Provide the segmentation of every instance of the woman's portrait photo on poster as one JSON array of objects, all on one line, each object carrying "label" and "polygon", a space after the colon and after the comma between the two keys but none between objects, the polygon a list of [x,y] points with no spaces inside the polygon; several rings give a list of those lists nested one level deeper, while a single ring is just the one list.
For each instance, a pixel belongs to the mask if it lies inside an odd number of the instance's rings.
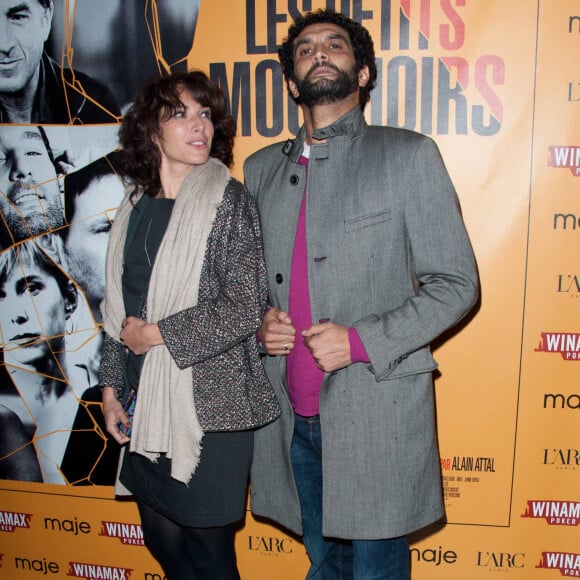
[{"label": "woman's portrait photo on poster", "polygon": [[[106,466],[117,450],[109,444],[102,425],[102,415],[98,401],[100,394],[94,386],[70,384],[67,354],[67,339],[71,317],[78,304],[79,293],[65,269],[66,261],[62,241],[59,235],[49,235],[18,244],[0,255],[0,327],[5,371],[3,381],[9,380],[11,384],[3,384],[0,393],[3,416],[9,418],[0,428],[0,475],[8,479],[15,474],[21,479],[52,483],[101,484],[111,483],[114,472],[115,458]],[[30,470],[23,474],[22,461],[26,453]],[[35,450],[36,463],[32,460],[31,448]]]}]

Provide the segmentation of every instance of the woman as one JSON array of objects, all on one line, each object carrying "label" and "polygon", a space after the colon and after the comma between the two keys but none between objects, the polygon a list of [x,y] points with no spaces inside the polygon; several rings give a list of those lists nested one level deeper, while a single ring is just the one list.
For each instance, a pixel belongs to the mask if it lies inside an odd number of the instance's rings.
[{"label": "woman", "polygon": [[[107,446],[102,416],[98,407],[89,408],[89,402],[95,390],[80,386],[82,400],[77,396],[69,380],[69,365],[67,359],[66,334],[71,331],[71,317],[77,307],[78,293],[65,270],[66,265],[61,238],[53,233],[15,246],[0,255],[0,323],[4,361],[9,377],[17,390],[25,410],[16,396],[5,395],[0,402],[13,413],[4,413],[0,428],[0,477],[57,483],[111,483],[114,475],[115,448],[111,445]],[[3,385],[5,391],[11,385]]]},{"label": "woman", "polygon": [[[120,444],[129,443],[120,472],[120,481],[137,499],[146,544],[162,566],[168,579],[239,579],[234,548],[235,526],[244,516],[247,482],[253,447],[253,429],[276,419],[280,407],[261,369],[255,336],[265,305],[267,291],[258,218],[249,194],[230,174],[235,124],[226,111],[223,93],[201,72],[173,74],[146,84],[124,118],[120,133],[122,171],[134,184],[119,209],[111,231],[107,259],[107,275],[103,317],[105,333],[101,378],[107,429]],[[132,422],[122,409],[137,391]]]}]

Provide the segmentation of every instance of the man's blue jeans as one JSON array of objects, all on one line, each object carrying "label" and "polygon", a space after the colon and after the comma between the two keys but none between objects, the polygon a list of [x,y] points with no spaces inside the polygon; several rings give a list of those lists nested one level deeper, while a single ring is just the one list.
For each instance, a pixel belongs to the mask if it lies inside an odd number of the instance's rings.
[{"label": "man's blue jeans", "polygon": [[295,414],[295,427],[291,450],[291,459],[302,511],[303,540],[311,562],[307,580],[409,580],[409,551],[406,537],[382,540],[355,540],[351,541],[322,537],[322,447],[320,421],[318,416],[306,418]]}]

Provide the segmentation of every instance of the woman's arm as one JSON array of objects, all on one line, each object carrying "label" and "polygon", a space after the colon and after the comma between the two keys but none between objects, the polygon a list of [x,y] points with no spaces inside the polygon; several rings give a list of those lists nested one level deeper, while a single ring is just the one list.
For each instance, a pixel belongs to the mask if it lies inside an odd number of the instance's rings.
[{"label": "woman's arm", "polygon": [[103,349],[99,374],[99,383],[102,387],[103,411],[107,432],[121,445],[129,441],[129,437],[120,430],[120,423],[127,429],[130,424],[119,399],[123,399],[125,388],[120,345],[104,332]]},{"label": "woman's arm", "polygon": [[256,208],[246,189],[238,182],[232,181],[226,190],[211,231],[201,278],[210,288],[200,288],[200,299],[197,306],[182,311],[157,322],[160,335],[178,366],[184,368],[219,355],[255,334],[265,310],[267,295],[267,284],[260,227]]}]

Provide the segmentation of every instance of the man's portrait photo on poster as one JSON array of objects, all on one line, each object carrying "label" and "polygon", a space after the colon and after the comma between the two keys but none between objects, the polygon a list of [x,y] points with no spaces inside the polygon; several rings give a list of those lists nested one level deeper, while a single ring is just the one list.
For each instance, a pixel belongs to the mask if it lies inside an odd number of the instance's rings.
[{"label": "man's portrait photo on poster", "polygon": [[12,244],[43,233],[56,230],[63,225],[63,211],[58,176],[61,172],[45,130],[40,126],[0,126],[0,209],[2,213],[2,221],[0,229],[0,249],[8,248]]},{"label": "man's portrait photo on poster", "polygon": [[61,65],[56,59],[50,57],[45,50],[45,44],[51,32],[54,10],[53,0],[0,0],[0,21],[2,28],[0,39],[0,123],[80,124],[117,122],[120,112],[114,97],[105,85],[86,74]]}]

